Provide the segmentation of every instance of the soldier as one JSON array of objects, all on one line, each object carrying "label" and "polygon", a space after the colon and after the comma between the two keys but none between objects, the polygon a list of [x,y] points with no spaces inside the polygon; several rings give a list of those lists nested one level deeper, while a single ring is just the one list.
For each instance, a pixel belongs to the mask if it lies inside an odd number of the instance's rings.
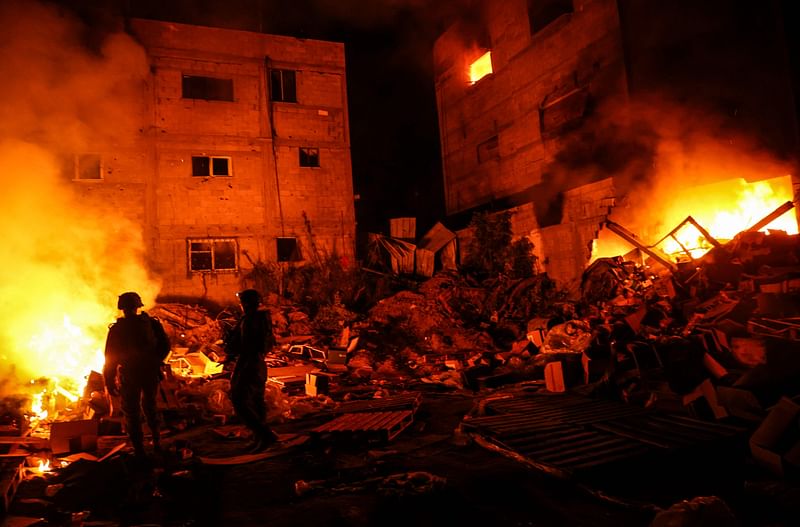
[{"label": "soldier", "polygon": [[119,296],[117,308],[123,311],[123,316],[109,327],[105,350],[105,364],[103,372],[108,393],[112,395],[121,395],[123,412],[125,416],[127,431],[137,457],[141,457],[145,455],[141,416],[143,410],[152,435],[154,452],[159,453],[161,449],[159,423],[156,405],[156,397],[161,375],[161,366],[170,349],[169,340],[159,320],[149,316],[146,312],[137,313],[144,303],[136,292],[126,292]]},{"label": "soldier", "polygon": [[277,440],[277,436],[266,423],[265,389],[267,378],[267,370],[265,356],[275,343],[269,311],[259,308],[261,300],[260,294],[254,288],[237,293],[243,313],[235,325],[228,333],[225,340],[226,363],[230,364],[235,362],[231,379],[230,397],[236,414],[253,433],[253,445],[251,452],[255,453],[262,451]]}]

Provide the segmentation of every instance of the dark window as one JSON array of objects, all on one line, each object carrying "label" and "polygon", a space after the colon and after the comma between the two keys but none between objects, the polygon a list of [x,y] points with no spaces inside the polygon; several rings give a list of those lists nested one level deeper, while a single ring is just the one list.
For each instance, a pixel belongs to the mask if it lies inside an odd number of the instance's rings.
[{"label": "dark window", "polygon": [[477,148],[478,160],[479,163],[483,163],[489,160],[495,159],[499,159],[499,145],[498,136],[494,136],[479,144]]},{"label": "dark window", "polygon": [[60,157],[61,167],[61,171],[65,178],[73,180],[84,180],[95,181],[103,179],[101,159],[101,156],[96,154],[68,154]]},{"label": "dark window", "polygon": [[182,82],[182,97],[186,99],[196,99],[226,101],[233,101],[233,79],[223,79],[201,76],[183,75]]},{"label": "dark window", "polygon": [[192,176],[197,177],[211,177],[209,176],[225,177],[231,175],[231,158],[220,156],[192,156]]},{"label": "dark window", "polygon": [[554,137],[579,126],[583,120],[588,108],[589,94],[587,90],[580,88],[575,88],[570,91],[552,98],[546,98],[540,105],[539,113],[540,131],[543,137]]},{"label": "dark window", "polygon": [[287,102],[297,102],[296,91],[296,73],[294,70],[272,69],[270,72],[270,98],[272,101]]},{"label": "dark window", "polygon": [[536,33],[564,14],[573,12],[573,7],[572,0],[528,0],[527,4],[531,35]]},{"label": "dark window", "polygon": [[207,239],[188,239],[190,271],[195,272],[230,271],[237,271],[237,242],[235,239],[209,238]]},{"label": "dark window", "polygon": [[320,167],[319,152],[319,148],[302,147],[299,150],[299,165],[302,167]]},{"label": "dark window", "polygon": [[296,237],[279,237],[277,240],[277,256],[279,262],[283,262],[300,261],[301,259]]}]

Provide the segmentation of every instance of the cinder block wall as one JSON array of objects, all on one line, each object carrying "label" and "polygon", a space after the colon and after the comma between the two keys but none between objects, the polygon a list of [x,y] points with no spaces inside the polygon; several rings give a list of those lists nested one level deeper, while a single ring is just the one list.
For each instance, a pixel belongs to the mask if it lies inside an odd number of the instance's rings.
[{"label": "cinder block wall", "polygon": [[[277,261],[276,237],[297,237],[303,264],[316,260],[310,249],[315,245],[320,256],[335,254],[353,263],[355,228],[343,44],[144,20],[131,21],[132,32],[147,51],[152,73],[142,93],[147,109],[141,134],[123,153],[118,145],[106,146],[102,157],[107,173],[102,182],[82,183],[82,194],[112,205],[142,226],[152,270],[162,279],[161,297],[202,298],[225,304],[234,302],[241,278],[252,267],[250,261]],[[238,245],[239,271],[193,272],[189,269],[188,238],[236,238]],[[182,99],[182,79],[185,74],[233,80],[233,101]],[[274,102],[269,100],[269,68],[296,70],[297,102]],[[231,177],[193,177],[191,156],[221,156],[230,157]],[[319,148],[320,167],[299,167],[300,147]]]},{"label": "cinder block wall", "polygon": [[[593,97],[610,92],[625,96],[625,77],[618,15],[615,0],[573,0],[574,11],[559,18],[541,31],[531,34],[526,0],[509,0],[501,2],[485,2],[482,28],[455,24],[436,41],[433,58],[437,69],[436,84],[445,183],[446,211],[452,214],[522,191],[542,182],[548,166],[561,149],[568,133],[549,129],[540,122],[543,106],[578,91]],[[487,50],[492,52],[493,73],[471,85],[467,74],[469,65]],[[496,135],[498,142],[496,158],[480,162],[478,155],[478,146]]]}]

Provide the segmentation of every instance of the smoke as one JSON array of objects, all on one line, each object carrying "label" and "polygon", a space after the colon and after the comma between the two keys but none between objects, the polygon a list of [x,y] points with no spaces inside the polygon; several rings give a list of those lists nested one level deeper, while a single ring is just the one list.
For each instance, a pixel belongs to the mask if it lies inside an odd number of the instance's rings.
[{"label": "smoke", "polygon": [[[738,178],[750,182],[789,175],[794,169],[791,161],[782,159],[738,126],[734,117],[714,113],[700,106],[676,102],[664,96],[651,95],[621,102],[610,99],[592,112],[585,124],[568,139],[549,167],[538,190],[538,201],[544,204],[555,202],[561,191],[610,177],[614,178],[617,197],[622,198],[613,212],[612,219],[635,228],[664,233],[688,215],[692,214],[695,203],[690,197],[698,186]],[[720,208],[730,196],[701,196],[706,203],[713,200]],[[559,222],[561,210],[547,218],[539,218],[545,223]]]},{"label": "smoke", "polygon": [[[120,216],[111,206],[82,199],[73,190],[82,184],[70,181],[74,173],[64,169],[66,160],[72,162],[74,153],[105,152],[131,146],[141,132],[143,91],[148,68],[144,51],[126,34],[108,34],[94,50],[84,45],[87,29],[74,17],[49,5],[25,1],[9,1],[0,4],[0,24],[5,29],[0,36],[0,76],[0,176],[2,180],[0,238],[3,257],[0,271],[0,377],[6,381],[15,376],[19,382],[42,376],[79,379],[102,364],[102,348],[108,324],[116,313],[116,296],[127,290],[138,290],[146,300],[154,300],[159,285],[149,276],[144,265],[141,227]],[[110,185],[107,180],[89,185]]]}]

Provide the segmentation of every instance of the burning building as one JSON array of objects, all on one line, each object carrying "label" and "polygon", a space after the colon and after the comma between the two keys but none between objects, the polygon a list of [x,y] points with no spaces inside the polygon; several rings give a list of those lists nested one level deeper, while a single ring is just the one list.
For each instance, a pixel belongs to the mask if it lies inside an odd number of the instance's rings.
[{"label": "burning building", "polygon": [[0,359],[0,394],[33,391],[34,413],[44,414],[43,392],[76,401],[90,371],[100,371],[108,324],[114,320],[117,294],[137,290],[148,308],[156,298],[203,299],[229,305],[244,276],[257,265],[291,265],[333,258],[352,261],[355,230],[343,44],[136,19],[90,28],[69,13],[47,4],[11,1],[0,5],[0,19],[11,28],[0,41],[5,81],[0,89],[0,166],[6,190],[0,200],[5,220],[0,228],[7,260],[0,277]]},{"label": "burning building", "polygon": [[[546,272],[569,287],[574,284],[591,258],[608,253],[619,254],[632,248],[602,227],[609,216],[654,243],[690,214],[720,239],[747,228],[781,204],[794,200],[792,161],[798,144],[797,123],[779,5],[775,3],[732,7],[728,2],[638,2],[630,0],[508,0],[473,3],[473,12],[447,29],[435,42],[434,58],[447,214],[457,218],[478,210],[512,210],[515,235],[529,237]],[[797,221],[788,213],[776,227],[796,233]]]}]

